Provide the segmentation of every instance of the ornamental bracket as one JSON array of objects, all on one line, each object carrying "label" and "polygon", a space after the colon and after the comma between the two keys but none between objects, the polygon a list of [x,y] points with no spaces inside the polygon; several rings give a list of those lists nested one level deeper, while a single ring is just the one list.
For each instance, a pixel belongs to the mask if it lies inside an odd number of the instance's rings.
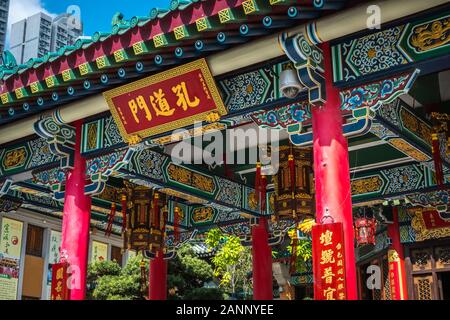
[{"label": "ornamental bracket", "polygon": [[73,169],[74,164],[75,142],[76,133],[74,127],[55,121],[53,117],[47,117],[34,123],[34,129],[37,135],[46,139],[47,142],[52,153],[60,157],[60,167],[63,169]]},{"label": "ornamental bracket", "polygon": [[11,179],[3,179],[5,180],[0,180],[0,197],[1,197],[6,194],[7,194],[13,182]]},{"label": "ornamental bracket", "polygon": [[282,33],[279,37],[279,43],[289,59],[293,62],[298,74],[299,79],[301,83],[308,91],[309,103],[314,106],[319,107],[323,105],[326,100],[326,96],[324,72],[323,51],[317,46],[308,41],[302,32],[290,37],[287,33]]}]

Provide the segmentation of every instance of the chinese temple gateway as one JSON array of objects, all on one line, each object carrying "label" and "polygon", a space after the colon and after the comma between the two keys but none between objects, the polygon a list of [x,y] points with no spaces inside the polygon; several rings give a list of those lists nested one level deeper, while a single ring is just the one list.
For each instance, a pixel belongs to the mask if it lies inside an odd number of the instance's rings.
[{"label": "chinese temple gateway", "polygon": [[[0,299],[86,299],[87,260],[106,259],[125,261],[132,252],[142,252],[150,259],[149,300],[166,300],[167,263],[184,243],[199,241],[207,230],[218,227],[226,234],[237,235],[253,252],[253,300],[273,299],[273,266],[286,265],[286,259],[272,257],[272,247],[284,242],[289,229],[312,240],[312,264],[309,272],[288,274],[282,287],[286,297],[301,299],[310,291],[317,300],[431,300],[450,299],[450,218],[449,197],[450,175],[450,1],[444,0],[257,0],[171,0],[169,9],[154,8],[128,20],[120,12],[113,17],[112,28],[21,65],[5,50],[0,68]],[[211,143],[231,132],[246,142],[229,145],[227,140],[212,149]],[[67,289],[67,277],[75,279],[75,285]],[[270,136],[270,145],[259,139],[263,135]]]}]

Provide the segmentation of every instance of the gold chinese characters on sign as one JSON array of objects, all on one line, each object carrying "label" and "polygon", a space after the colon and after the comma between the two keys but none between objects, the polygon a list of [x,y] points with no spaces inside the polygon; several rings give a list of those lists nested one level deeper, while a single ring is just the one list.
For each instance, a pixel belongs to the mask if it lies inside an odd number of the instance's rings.
[{"label": "gold chinese characters on sign", "polygon": [[105,92],[104,95],[121,134],[125,141],[132,143],[144,138],[163,133],[189,125],[193,125],[195,121],[210,121],[213,113],[217,114],[215,120],[226,114],[226,110],[205,59],[201,59],[160,73],[109,91]]}]

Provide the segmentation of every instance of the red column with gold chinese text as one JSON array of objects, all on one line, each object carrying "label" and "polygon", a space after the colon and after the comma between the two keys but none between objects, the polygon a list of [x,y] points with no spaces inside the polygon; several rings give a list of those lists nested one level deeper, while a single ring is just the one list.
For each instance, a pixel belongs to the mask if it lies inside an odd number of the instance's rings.
[{"label": "red column with gold chinese text", "polygon": [[268,237],[267,222],[266,218],[259,218],[259,221],[257,225],[252,226],[252,263],[253,285],[253,300],[273,300],[272,262],[272,253],[268,241]]},{"label": "red column with gold chinese text", "polygon": [[80,150],[82,121],[75,122],[76,135],[74,167],[67,176],[64,203],[62,227],[61,259],[69,263],[70,285],[70,300],[84,300],[86,295],[86,283],[88,256],[90,221],[91,197],[84,195],[85,181],[86,161],[81,155]]},{"label": "red column with gold chinese text", "polygon": [[344,259],[345,255],[343,226],[341,222],[335,223],[318,224],[312,227],[312,256],[313,266],[314,288],[314,300],[347,300],[346,294],[347,292],[346,286],[345,263]]},{"label": "red column with gold chinese text", "polygon": [[313,147],[314,155],[314,166],[316,201],[316,220],[318,224],[327,213],[332,216],[334,222],[342,222],[344,234],[345,260],[345,271],[347,286],[346,298],[350,300],[357,300],[357,292],[356,264],[354,250],[354,237],[350,180],[348,145],[342,130],[343,119],[341,114],[339,90],[333,86],[332,65],[329,42],[321,45],[324,55],[325,78],[326,84],[326,102],[321,108],[317,107],[312,108]]},{"label": "red column with gold chinese text", "polygon": [[388,225],[388,235],[391,240],[391,244],[388,251],[389,279],[391,295],[391,300],[408,300],[408,296],[406,284],[406,278],[403,247],[400,240],[400,232],[398,218],[398,208],[395,206],[392,210],[393,216],[393,223]]},{"label": "red column with gold chinese text", "polygon": [[149,284],[149,300],[167,300],[167,262],[164,258],[164,254],[162,250],[158,250],[156,254],[155,258],[151,259],[149,269],[150,267]]}]

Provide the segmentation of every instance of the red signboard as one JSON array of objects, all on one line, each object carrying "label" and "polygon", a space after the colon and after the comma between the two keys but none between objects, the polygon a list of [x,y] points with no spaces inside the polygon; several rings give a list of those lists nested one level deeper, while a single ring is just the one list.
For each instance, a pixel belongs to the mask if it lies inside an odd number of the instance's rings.
[{"label": "red signboard", "polygon": [[227,113],[205,59],[202,59],[177,67],[103,93],[123,138],[129,142],[134,140],[151,136],[194,124],[195,121],[203,121],[213,118],[217,118]]},{"label": "red signboard", "polygon": [[344,247],[343,228],[342,223],[332,223],[312,226],[312,248],[314,287],[314,296],[315,300],[346,300],[345,262],[344,255]]},{"label": "red signboard", "polygon": [[406,289],[403,282],[404,275],[402,273],[404,269],[404,266],[402,266],[402,262],[396,250],[391,249],[388,251],[389,277],[389,281],[391,297],[392,300],[405,300],[405,295]]},{"label": "red signboard", "polygon": [[442,218],[438,211],[434,210],[429,210],[427,211],[423,211],[422,214],[423,220],[426,228],[429,229],[445,228],[450,227],[450,221],[447,221],[443,219]]},{"label": "red signboard", "polygon": [[51,295],[51,300],[69,300],[70,294],[70,290],[67,283],[68,281],[68,263],[58,263],[52,265],[52,272]]}]

